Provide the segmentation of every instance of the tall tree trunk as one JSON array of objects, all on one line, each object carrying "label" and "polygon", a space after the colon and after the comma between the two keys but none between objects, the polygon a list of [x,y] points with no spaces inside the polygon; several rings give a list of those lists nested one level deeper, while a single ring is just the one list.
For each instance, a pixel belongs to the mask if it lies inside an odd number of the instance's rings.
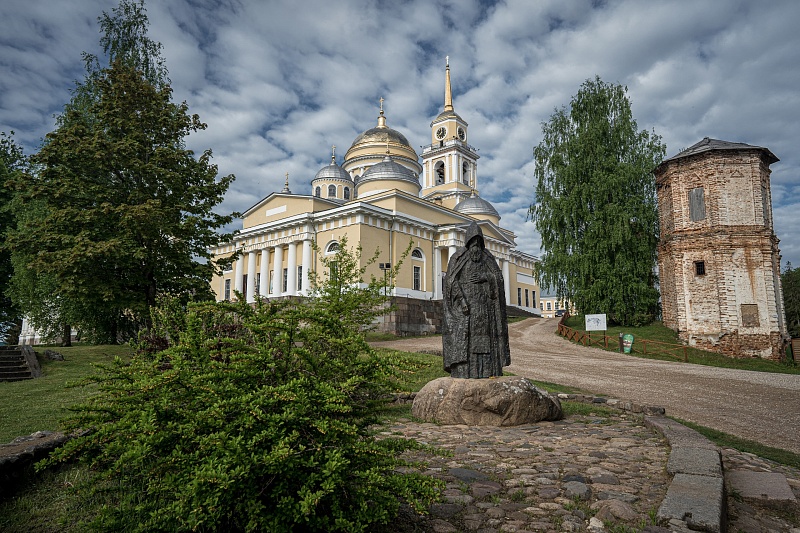
[{"label": "tall tree trunk", "polygon": [[64,347],[72,347],[71,338],[71,325],[67,323],[63,324],[62,337],[62,341],[61,345]]}]

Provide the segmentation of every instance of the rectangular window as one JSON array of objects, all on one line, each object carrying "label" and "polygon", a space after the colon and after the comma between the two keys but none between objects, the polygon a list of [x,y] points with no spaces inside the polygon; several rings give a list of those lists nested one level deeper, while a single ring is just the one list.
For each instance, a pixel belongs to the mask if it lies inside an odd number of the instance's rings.
[{"label": "rectangular window", "polygon": [[270,270],[269,273],[269,293],[273,295],[274,279],[274,270]]},{"label": "rectangular window", "polygon": [[245,299],[247,296],[247,284],[248,276],[249,275],[245,274],[243,276],[242,289],[243,294],[244,292]]},{"label": "rectangular window", "polygon": [[535,291],[531,291],[531,297],[532,307],[537,307],[536,304],[536,293]]},{"label": "rectangular window", "polygon": [[522,289],[520,288],[517,289],[518,305],[521,306],[522,306]]},{"label": "rectangular window", "polygon": [[690,190],[688,194],[690,217],[691,221],[697,221],[704,220],[706,216],[704,200],[704,187],[698,187]]},{"label": "rectangular window", "polygon": [[298,291],[303,290],[303,286],[302,281],[303,280],[302,275],[302,266],[298,266],[297,269],[297,285]]},{"label": "rectangular window", "polygon": [[413,290],[417,290],[417,291],[421,290],[421,267],[417,266],[413,266]]},{"label": "rectangular window", "polygon": [[695,270],[695,274],[698,276],[702,276],[706,274],[705,263],[704,261],[695,261],[694,264]]},{"label": "rectangular window", "polygon": [[255,291],[255,295],[259,295],[260,293],[260,289],[261,275],[260,273],[256,273]]},{"label": "rectangular window", "polygon": [[552,310],[552,302],[548,301],[546,304],[546,309],[549,310],[547,311]]},{"label": "rectangular window", "polygon": [[334,281],[338,280],[338,263],[334,261],[333,261],[329,263],[329,280]]},{"label": "rectangular window", "polygon": [[529,290],[527,289],[525,289],[525,307],[530,307],[529,296]]},{"label": "rectangular window", "polygon": [[283,271],[282,292],[286,292],[288,289],[288,268],[284,268]]},{"label": "rectangular window", "polygon": [[224,283],[224,300],[229,301],[231,296],[231,281],[230,279],[226,279]]},{"label": "rectangular window", "polygon": [[760,327],[760,322],[758,312],[758,304],[741,304],[742,326],[747,327]]}]

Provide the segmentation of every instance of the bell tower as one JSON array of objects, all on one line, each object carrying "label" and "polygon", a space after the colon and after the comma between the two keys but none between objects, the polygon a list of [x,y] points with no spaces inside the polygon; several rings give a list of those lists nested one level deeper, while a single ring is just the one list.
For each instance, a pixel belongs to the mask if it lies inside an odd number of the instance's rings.
[{"label": "bell tower", "polygon": [[479,157],[475,148],[468,144],[468,123],[453,110],[449,60],[449,55],[446,59],[445,82],[444,109],[431,123],[431,144],[423,148],[422,157],[424,175],[422,197],[450,208],[454,207],[462,199],[469,196],[477,187],[477,161]]}]

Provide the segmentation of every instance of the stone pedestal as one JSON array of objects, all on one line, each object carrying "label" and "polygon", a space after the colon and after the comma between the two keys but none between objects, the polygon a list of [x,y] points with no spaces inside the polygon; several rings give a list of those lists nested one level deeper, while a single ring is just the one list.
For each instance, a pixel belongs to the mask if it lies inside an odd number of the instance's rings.
[{"label": "stone pedestal", "polygon": [[514,376],[505,376],[496,378],[476,379],[439,378],[426,384],[416,396],[412,409],[412,415],[426,421],[448,425],[463,424],[473,426],[495,426],[504,427],[535,423],[544,420],[558,420],[564,417],[558,398],[537,387],[528,379]]}]

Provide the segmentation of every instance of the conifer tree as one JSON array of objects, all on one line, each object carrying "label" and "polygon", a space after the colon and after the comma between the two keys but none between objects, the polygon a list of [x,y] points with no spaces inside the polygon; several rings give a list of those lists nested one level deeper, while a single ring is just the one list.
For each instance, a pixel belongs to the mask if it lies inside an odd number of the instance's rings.
[{"label": "conifer tree", "polygon": [[29,218],[8,236],[8,247],[22,256],[36,250],[22,265],[18,275],[48,277],[54,285],[48,296],[74,311],[73,323],[100,342],[114,342],[132,336],[147,320],[159,294],[170,294],[184,298],[210,296],[209,282],[215,268],[207,249],[221,240],[216,231],[233,219],[214,212],[234,176],[217,178],[217,167],[211,163],[210,149],[198,157],[185,147],[185,136],[206,128],[197,115],[189,115],[187,103],[174,104],[159,45],[146,38],[147,19],[142,4],[124,0],[112,15],[99,18],[106,35],[100,40],[111,61],[108,67],[99,69],[87,55],[87,75],[37,155],[32,158],[38,171],[16,180],[16,193],[21,209],[35,206],[40,216]]},{"label": "conifer tree", "polygon": [[557,109],[548,122],[543,124],[543,139],[534,149],[537,182],[535,203],[530,207],[530,215],[541,237],[544,253],[538,266],[539,281],[543,286],[555,291],[559,299],[568,299],[583,313],[606,313],[612,323],[635,325],[651,322],[657,313],[658,295],[655,270],[658,235],[657,201],[652,171],[664,157],[666,149],[659,136],[637,129],[625,88],[618,84],[607,84],[597,77],[584,82],[568,107]]},{"label": "conifer tree", "polygon": [[[7,231],[14,227],[16,218],[12,204],[12,193],[6,182],[20,172],[26,168],[27,160],[22,149],[14,140],[13,133],[0,132],[0,242],[4,241]],[[9,289],[13,270],[10,252],[0,247],[0,340],[5,340],[4,336],[12,330],[21,319],[20,307],[10,298]]]}]

